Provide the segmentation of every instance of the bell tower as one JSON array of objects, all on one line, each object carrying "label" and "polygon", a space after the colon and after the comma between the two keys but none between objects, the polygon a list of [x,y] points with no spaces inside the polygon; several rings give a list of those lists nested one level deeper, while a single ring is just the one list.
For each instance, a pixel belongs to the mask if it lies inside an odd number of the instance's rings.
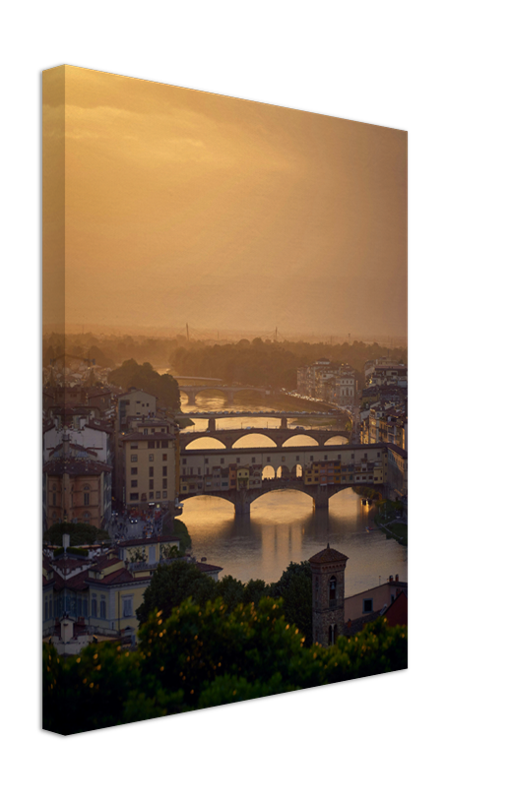
[{"label": "bell tower", "polygon": [[344,622],[344,574],[348,557],[333,549],[328,544],[326,548],[309,559],[312,572],[312,615],[313,641],[325,647],[335,643],[338,637],[343,634]]}]

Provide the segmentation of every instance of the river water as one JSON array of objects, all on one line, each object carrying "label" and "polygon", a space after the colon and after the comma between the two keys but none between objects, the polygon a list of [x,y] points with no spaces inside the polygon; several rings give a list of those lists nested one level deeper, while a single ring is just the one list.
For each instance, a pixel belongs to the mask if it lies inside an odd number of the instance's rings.
[{"label": "river water", "polygon": [[[328,513],[314,512],[311,498],[297,491],[281,490],[264,495],[252,504],[250,518],[235,518],[233,504],[220,498],[203,496],[184,500],[181,519],[186,525],[192,540],[193,553],[197,559],[206,558],[207,562],[223,568],[220,578],[228,574],[244,582],[258,577],[268,582],[276,581],[291,561],[301,562],[329,545],[349,557],[345,574],[345,595],[349,596],[387,581],[390,575],[399,575],[400,580],[407,580],[407,549],[373,527],[374,508],[362,505],[359,496],[350,489],[345,489],[330,499]],[[182,412],[192,418],[193,411],[216,411],[226,407],[223,395],[210,393],[197,396],[195,405],[182,403]],[[237,417],[216,420],[216,428],[279,427],[279,419]],[[257,401],[228,406],[228,410],[262,411],[277,410],[274,406],[262,406]],[[264,446],[272,444],[265,437],[246,432],[246,437],[235,446]],[[300,435],[291,442],[296,445],[314,444],[308,437]],[[186,430],[205,430],[209,421],[197,419],[194,427]],[[298,418],[293,425],[289,415],[288,426],[310,426]],[[201,440],[201,447],[214,447],[213,439]],[[330,444],[347,441],[336,436]]]}]

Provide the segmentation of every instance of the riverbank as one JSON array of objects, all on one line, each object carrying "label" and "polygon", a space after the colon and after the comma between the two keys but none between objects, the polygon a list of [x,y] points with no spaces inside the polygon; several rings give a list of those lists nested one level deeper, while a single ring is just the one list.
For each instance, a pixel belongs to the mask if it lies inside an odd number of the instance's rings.
[{"label": "riverbank", "polygon": [[387,538],[395,539],[398,543],[404,546],[408,546],[408,532],[406,523],[396,521],[390,522],[386,524],[382,522],[382,517],[377,514],[374,519],[374,521],[378,528],[385,533]]}]

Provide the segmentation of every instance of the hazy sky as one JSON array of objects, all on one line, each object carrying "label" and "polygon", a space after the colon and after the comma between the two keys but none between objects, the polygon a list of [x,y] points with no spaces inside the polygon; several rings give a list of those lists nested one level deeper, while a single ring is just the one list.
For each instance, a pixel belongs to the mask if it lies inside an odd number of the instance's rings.
[{"label": "hazy sky", "polygon": [[[62,285],[63,251],[52,213],[61,214],[63,193],[49,189],[48,169],[62,173],[61,138],[65,118],[65,324],[178,327],[261,330],[339,335],[346,332],[398,336],[407,334],[407,132],[66,66],[45,73],[44,126],[46,137],[44,214],[45,324],[57,321],[56,284]],[[62,72],[65,76],[65,117],[63,103]]]}]

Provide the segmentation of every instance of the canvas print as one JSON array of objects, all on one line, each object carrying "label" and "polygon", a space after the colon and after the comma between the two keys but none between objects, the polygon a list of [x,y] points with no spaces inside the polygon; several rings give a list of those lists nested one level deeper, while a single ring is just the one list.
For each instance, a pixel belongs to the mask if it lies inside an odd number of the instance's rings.
[{"label": "canvas print", "polygon": [[399,130],[75,67],[61,66],[43,72],[43,235],[42,664],[43,728],[67,735],[397,671],[407,668],[408,547],[407,458],[407,132]]}]

